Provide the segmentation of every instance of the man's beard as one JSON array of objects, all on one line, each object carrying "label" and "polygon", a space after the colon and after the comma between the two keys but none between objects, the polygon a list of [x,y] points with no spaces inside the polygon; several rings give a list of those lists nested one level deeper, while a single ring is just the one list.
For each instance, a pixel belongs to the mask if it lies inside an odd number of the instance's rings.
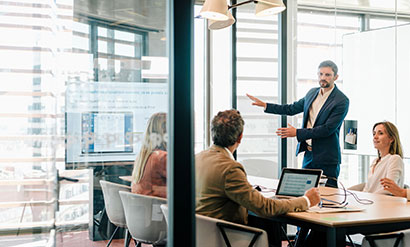
[{"label": "man's beard", "polygon": [[320,87],[323,88],[329,88],[330,87],[330,83],[326,81],[322,80],[321,82],[320,80]]}]

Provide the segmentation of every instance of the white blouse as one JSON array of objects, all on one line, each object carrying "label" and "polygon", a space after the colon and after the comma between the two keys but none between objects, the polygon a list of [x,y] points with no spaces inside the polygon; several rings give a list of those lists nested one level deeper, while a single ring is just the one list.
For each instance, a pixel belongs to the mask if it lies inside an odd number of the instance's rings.
[{"label": "white blouse", "polygon": [[[391,193],[384,189],[379,180],[383,178],[388,178],[394,181],[399,187],[403,187],[404,181],[404,164],[402,158],[398,155],[393,155],[389,154],[385,156],[376,164],[377,158],[375,159],[370,167],[370,170],[368,176],[367,182],[364,187],[363,191],[365,192],[385,194],[389,194]],[[374,171],[372,170],[374,166]]]}]

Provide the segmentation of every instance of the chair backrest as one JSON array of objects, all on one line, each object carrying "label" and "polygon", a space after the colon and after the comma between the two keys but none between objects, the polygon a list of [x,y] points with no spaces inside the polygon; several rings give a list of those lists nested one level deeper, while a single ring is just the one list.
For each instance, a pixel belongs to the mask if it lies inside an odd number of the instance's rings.
[{"label": "chair backrest", "polygon": [[[405,234],[409,234],[410,233],[407,229],[407,231],[398,233],[379,234],[367,236],[366,235],[363,239],[361,247],[401,247],[406,246],[405,241]],[[408,237],[410,236],[407,236],[407,243],[408,241]]]},{"label": "chair backrest", "polygon": [[240,162],[244,167],[247,174],[248,175],[264,177],[271,178],[278,178],[278,164],[270,160],[260,159],[245,159],[240,161]]},{"label": "chair backrest", "polygon": [[120,195],[123,205],[128,229],[132,237],[140,242],[152,244],[159,244],[164,242],[167,235],[167,225],[160,207],[161,204],[166,204],[167,200],[162,198],[120,191]]},{"label": "chair backrest", "polygon": [[100,180],[100,186],[101,184],[107,215],[110,221],[115,225],[121,227],[126,228],[126,223],[124,211],[120,196],[118,191],[131,191],[130,186],[114,183],[102,180]]},{"label": "chair backrest", "polygon": [[[264,230],[239,224],[237,224],[226,221],[205,216],[196,214],[196,247],[203,247],[227,246],[222,232],[224,232],[226,237],[229,242],[231,246],[240,247],[246,247],[250,246],[259,247],[268,247],[268,241],[267,234]],[[164,204],[165,205],[161,205],[161,209],[166,219],[168,220],[168,206]],[[251,245],[250,245],[252,241],[256,241]]]}]

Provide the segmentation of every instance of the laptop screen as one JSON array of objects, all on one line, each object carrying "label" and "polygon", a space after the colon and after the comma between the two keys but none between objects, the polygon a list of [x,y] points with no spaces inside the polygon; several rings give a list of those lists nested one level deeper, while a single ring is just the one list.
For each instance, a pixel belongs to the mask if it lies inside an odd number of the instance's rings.
[{"label": "laptop screen", "polygon": [[317,187],[322,174],[322,170],[318,169],[301,169],[283,168],[282,172],[277,189],[276,195],[285,196],[303,196],[306,191],[313,187]]}]

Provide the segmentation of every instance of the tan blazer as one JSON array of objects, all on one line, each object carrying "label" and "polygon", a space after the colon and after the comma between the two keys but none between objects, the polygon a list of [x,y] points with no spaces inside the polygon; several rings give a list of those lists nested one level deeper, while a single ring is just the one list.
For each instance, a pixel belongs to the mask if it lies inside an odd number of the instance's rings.
[{"label": "tan blazer", "polygon": [[261,216],[270,217],[292,211],[302,211],[307,209],[307,203],[304,197],[287,200],[286,199],[278,200],[266,198],[249,184],[245,171],[242,165],[231,158],[227,150],[219,146],[213,145],[208,149],[196,155],[195,159],[196,173],[196,212],[203,215],[229,221],[243,224],[247,224],[247,209]]}]

